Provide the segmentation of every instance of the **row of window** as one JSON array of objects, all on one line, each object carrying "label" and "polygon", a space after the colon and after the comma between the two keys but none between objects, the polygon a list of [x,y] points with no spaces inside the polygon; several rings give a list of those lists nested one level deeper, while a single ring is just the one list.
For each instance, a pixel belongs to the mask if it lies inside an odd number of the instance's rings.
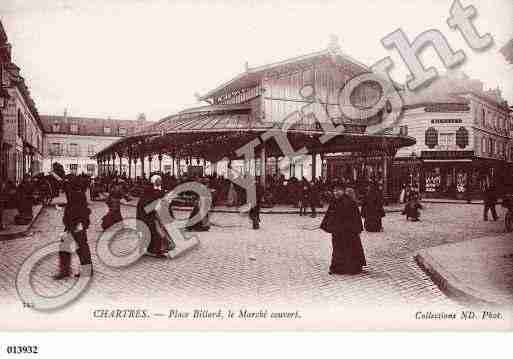
[{"label": "row of window", "polygon": [[507,120],[507,116],[487,110],[476,105],[474,111],[474,115],[476,119],[478,124],[485,128],[491,128],[495,130],[503,132],[508,131],[512,129],[512,124]]},{"label": "row of window", "polygon": [[[51,143],[49,150],[49,155],[56,156],[65,156],[78,157],[82,155],[80,146],[75,143],[71,143],[66,146],[61,143]],[[96,154],[95,145],[89,144],[87,147],[87,156],[92,156]]]},{"label": "row of window", "polygon": [[[428,148],[432,149],[437,148],[443,150],[448,150],[458,148],[464,149],[469,143],[469,133],[464,127],[460,127],[456,132],[448,132],[442,133],[433,127],[429,127],[425,133],[425,143]],[[480,152],[483,154],[494,156],[505,159],[509,157],[513,161],[513,147],[510,152],[508,157],[508,143],[505,141],[501,141],[495,138],[483,136],[481,139],[481,147]]]},{"label": "row of window", "polygon": [[[489,137],[483,136],[481,139],[481,153],[495,156],[496,155],[502,158],[507,158],[508,146],[507,142],[497,141],[499,140]],[[510,152],[510,157],[512,154]]]},{"label": "row of window", "polygon": [[429,127],[425,133],[425,143],[428,148],[432,149],[436,148],[443,149],[452,149],[458,147],[464,149],[469,143],[469,134],[468,130],[464,127],[460,127],[456,132],[445,132],[441,133],[434,127]]},{"label": "row of window", "polygon": [[41,145],[42,147],[42,133],[38,133],[30,123],[26,116],[23,115],[22,111],[18,108],[17,117],[17,124],[18,136],[35,147],[38,151],[42,151]]},{"label": "row of window", "polygon": [[[79,130],[79,128],[78,124],[71,124],[70,127],[70,132],[73,133],[78,134]],[[61,128],[60,124],[56,122],[52,126],[52,132],[57,132],[55,133],[61,132]],[[108,135],[112,134],[112,128],[107,126],[103,128],[103,134]],[[125,136],[127,133],[127,129],[125,128],[119,128],[118,131],[118,135]]]}]

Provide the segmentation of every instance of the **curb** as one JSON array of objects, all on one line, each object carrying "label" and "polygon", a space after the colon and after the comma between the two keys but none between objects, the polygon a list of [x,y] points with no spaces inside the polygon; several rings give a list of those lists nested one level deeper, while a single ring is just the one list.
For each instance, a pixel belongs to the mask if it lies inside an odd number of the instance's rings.
[{"label": "curb", "polygon": [[0,241],[4,241],[11,240],[27,235],[30,231],[33,225],[36,221],[42,212],[45,207],[46,206],[42,205],[41,206],[39,210],[33,217],[32,221],[27,226],[25,229],[18,232],[11,233],[7,234],[1,234],[0,232]]},{"label": "curb", "polygon": [[500,304],[486,299],[484,295],[478,291],[464,284],[455,276],[445,268],[430,255],[426,249],[418,251],[414,256],[415,261],[419,266],[439,288],[445,295],[461,304],[481,307],[500,306]]},{"label": "curb", "polygon": [[[483,205],[483,203],[481,202],[472,202],[462,201],[458,202],[454,201],[439,201],[425,200],[421,200],[422,203],[442,204],[455,204],[460,205],[464,204],[473,205]],[[496,205],[500,205],[499,201]]]}]

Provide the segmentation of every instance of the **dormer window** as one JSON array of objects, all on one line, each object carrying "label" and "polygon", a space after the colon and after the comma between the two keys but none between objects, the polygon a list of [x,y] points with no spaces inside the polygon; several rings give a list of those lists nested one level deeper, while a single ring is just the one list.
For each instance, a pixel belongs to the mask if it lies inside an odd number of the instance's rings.
[{"label": "dormer window", "polygon": [[109,127],[104,127],[104,134],[110,134],[111,132],[111,128]]},{"label": "dormer window", "polygon": [[60,130],[59,122],[58,124],[57,122],[53,124],[52,129],[53,132],[59,132]]},{"label": "dormer window", "polygon": [[77,133],[78,131],[78,125],[76,124],[71,124],[70,129],[71,132],[73,133]]}]

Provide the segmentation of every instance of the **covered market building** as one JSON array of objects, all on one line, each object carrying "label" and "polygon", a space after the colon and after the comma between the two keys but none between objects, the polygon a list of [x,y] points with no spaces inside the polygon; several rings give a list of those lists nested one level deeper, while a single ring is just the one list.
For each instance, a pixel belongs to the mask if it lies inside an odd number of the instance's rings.
[{"label": "covered market building", "polygon": [[[120,158],[129,158],[129,177],[146,176],[144,163],[148,161],[162,161],[162,156],[170,156],[173,160],[172,174],[178,176],[188,175],[192,177],[206,173],[226,175],[227,168],[236,169],[241,175],[250,174],[255,175],[264,187],[269,176],[280,173],[288,179],[292,177],[313,179],[347,175],[329,170],[327,165],[330,154],[350,153],[360,165],[347,174],[354,181],[362,180],[362,176],[372,175],[361,165],[371,156],[380,162],[379,172],[385,195],[392,196],[392,187],[390,172],[393,158],[399,148],[413,145],[416,140],[403,134],[368,134],[367,125],[381,122],[385,116],[400,116],[389,108],[384,108],[372,117],[356,121],[347,119],[340,110],[338,99],[340,89],[350,80],[357,75],[370,72],[368,67],[342,52],[334,39],[329,47],[324,50],[262,66],[250,68],[218,87],[199,97],[207,105],[185,110],[154,123],[138,133],[121,139],[97,153],[96,158],[102,173],[114,171]],[[363,108],[378,101],[383,94],[383,90],[378,83],[365,82],[354,90],[350,100],[356,105]],[[141,173],[134,173],[131,163],[142,162]],[[301,161],[290,157],[291,152],[304,154]],[[248,151],[252,152],[254,158],[247,158]],[[343,126],[344,132],[336,131],[339,127]]]}]

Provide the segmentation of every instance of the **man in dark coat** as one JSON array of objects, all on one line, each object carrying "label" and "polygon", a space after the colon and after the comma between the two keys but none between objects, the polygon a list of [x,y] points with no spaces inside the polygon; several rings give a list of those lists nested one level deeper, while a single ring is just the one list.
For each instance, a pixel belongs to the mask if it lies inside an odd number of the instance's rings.
[{"label": "man in dark coat", "polygon": [[327,212],[321,224],[321,229],[332,234],[332,257],[329,274],[357,274],[361,272],[366,263],[364,252],[360,238],[360,234],[363,229],[360,213],[356,202],[344,193],[344,188],[338,184],[334,189],[334,199],[330,204]]},{"label": "man in dark coat", "polygon": [[320,188],[320,184],[316,181],[312,181],[312,183],[310,187],[310,191],[309,198],[310,204],[312,211],[311,217],[314,218],[316,217],[316,207],[321,205],[320,202],[320,193],[321,189]]},{"label": "man in dark coat", "polygon": [[255,230],[260,228],[260,219],[261,203],[264,191],[263,186],[258,183],[256,183],[256,203],[250,203],[251,207],[249,211],[249,218],[251,219],[253,228]]},{"label": "man in dark coat", "polygon": [[486,189],[484,197],[484,210],[483,217],[484,221],[488,221],[488,211],[490,210],[492,214],[494,221],[498,221],[498,216],[496,212],[497,194],[495,187],[491,185]]},{"label": "man in dark coat", "polygon": [[310,203],[310,184],[304,176],[301,181],[300,181],[298,185],[299,203],[299,215],[301,216],[306,215],[306,209],[307,207]]},{"label": "man in dark coat", "polygon": [[385,214],[383,203],[383,198],[381,194],[375,185],[371,185],[368,190],[363,202],[362,207],[362,216],[365,220],[365,230],[369,232],[377,232],[382,231],[382,218]]},{"label": "man in dark coat", "polygon": [[[64,231],[72,236],[77,245],[77,252],[80,262],[80,273],[75,276],[91,276],[93,272],[92,267],[91,254],[89,246],[87,242],[87,230],[90,224],[90,216],[91,210],[89,209],[85,193],[85,187],[79,178],[74,177],[67,185],[66,188],[68,201],[65,207],[63,218]],[[59,251],[59,273],[53,277],[57,280],[64,279],[71,275],[71,254],[67,251]]]}]

